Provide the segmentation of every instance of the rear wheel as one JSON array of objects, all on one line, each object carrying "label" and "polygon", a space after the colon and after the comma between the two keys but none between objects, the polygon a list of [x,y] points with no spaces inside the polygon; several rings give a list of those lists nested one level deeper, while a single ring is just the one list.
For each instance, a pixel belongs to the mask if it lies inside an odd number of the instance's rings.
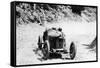
[{"label": "rear wheel", "polygon": [[49,50],[49,44],[48,40],[46,40],[44,45],[42,49],[42,51],[44,56],[43,57],[46,61],[49,57],[49,52],[50,48]]},{"label": "rear wheel", "polygon": [[74,59],[76,55],[76,51],[75,44],[72,42],[70,46],[70,59]]}]

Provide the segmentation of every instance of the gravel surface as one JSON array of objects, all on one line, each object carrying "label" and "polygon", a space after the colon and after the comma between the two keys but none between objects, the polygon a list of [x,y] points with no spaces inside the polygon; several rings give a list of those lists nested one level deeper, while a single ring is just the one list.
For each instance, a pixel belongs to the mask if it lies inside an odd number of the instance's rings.
[{"label": "gravel surface", "polygon": [[70,62],[88,61],[91,61],[96,60],[96,53],[92,51],[89,49],[86,48],[88,47],[83,45],[83,44],[87,44],[91,43],[93,39],[94,39],[96,35],[95,32],[96,34],[96,29],[95,25],[97,24],[93,23],[89,23],[91,24],[86,23],[76,24],[59,23],[57,24],[47,24],[46,27],[50,27],[54,26],[61,27],[66,36],[66,41],[67,39],[66,43],[69,43],[69,41],[74,41],[76,45],[77,49],[77,53],[75,59],[73,60],[68,59],[54,58],[46,60],[45,61],[42,59],[40,58],[43,56],[41,52],[42,51],[36,51],[37,47],[38,36],[41,34],[42,36],[42,34],[45,29],[45,27],[42,27],[37,24],[35,24],[21,25],[17,27],[17,42],[16,40],[17,44],[16,46],[17,50],[17,65],[22,65],[37,64],[52,63]]}]

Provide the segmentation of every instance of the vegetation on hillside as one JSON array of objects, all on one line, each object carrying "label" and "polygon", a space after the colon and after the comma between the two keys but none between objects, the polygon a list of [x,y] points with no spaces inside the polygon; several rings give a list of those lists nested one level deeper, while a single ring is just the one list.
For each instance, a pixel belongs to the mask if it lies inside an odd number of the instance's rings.
[{"label": "vegetation on hillside", "polygon": [[75,6],[66,5],[62,5],[48,4],[38,4],[40,3],[34,4],[22,3],[18,3],[16,6],[16,23],[17,25],[20,24],[36,23],[40,23],[38,24],[42,25],[46,23],[51,23],[59,21],[66,18],[70,20],[78,21],[80,18],[80,21],[83,17],[87,22],[95,21],[96,19],[96,8],[92,7]]}]

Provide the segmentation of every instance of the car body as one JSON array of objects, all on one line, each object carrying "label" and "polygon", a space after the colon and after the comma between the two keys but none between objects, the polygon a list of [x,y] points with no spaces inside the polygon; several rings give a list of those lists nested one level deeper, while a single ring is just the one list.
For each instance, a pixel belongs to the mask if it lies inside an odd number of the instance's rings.
[{"label": "car body", "polygon": [[[69,55],[70,59],[74,59],[76,54],[76,50],[74,42],[71,42],[69,49],[65,47],[67,46],[66,43],[65,34],[63,33],[61,28],[51,28],[46,30],[45,30],[43,34],[43,36],[39,36],[38,41],[38,47],[41,51],[42,49],[43,56],[44,54],[44,58],[47,59],[50,57],[50,53],[56,53],[61,54],[62,58],[68,58],[68,54]],[[64,56],[66,57],[63,57]]]}]

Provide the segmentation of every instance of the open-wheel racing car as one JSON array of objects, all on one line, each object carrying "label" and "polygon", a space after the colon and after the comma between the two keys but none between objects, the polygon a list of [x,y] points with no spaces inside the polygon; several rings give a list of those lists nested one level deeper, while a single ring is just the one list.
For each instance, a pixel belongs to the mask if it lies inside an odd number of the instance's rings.
[{"label": "open-wheel racing car", "polygon": [[[61,28],[55,29],[57,28],[51,28],[46,30],[45,30],[43,34],[43,36],[39,36],[38,41],[38,47],[42,52],[43,53],[43,57],[44,59],[48,59],[50,57],[50,53],[56,53],[61,54],[64,59],[68,58],[68,55],[70,59],[74,59],[76,55],[76,48],[74,42],[71,42],[69,47],[67,48],[66,49],[67,44],[66,46],[66,41],[64,33],[63,33]],[[66,57],[63,57],[64,56]]]}]

